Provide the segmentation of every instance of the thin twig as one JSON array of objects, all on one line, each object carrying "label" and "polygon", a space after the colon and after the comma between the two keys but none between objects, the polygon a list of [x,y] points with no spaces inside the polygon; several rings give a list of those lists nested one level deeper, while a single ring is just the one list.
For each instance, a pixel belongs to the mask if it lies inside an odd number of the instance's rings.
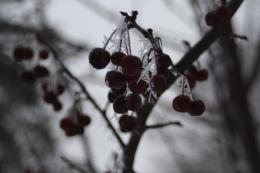
[{"label": "thin twig", "polygon": [[153,129],[161,128],[173,125],[176,126],[182,127],[183,126],[181,122],[177,121],[171,121],[173,122],[160,123],[152,125],[146,125],[146,130]]},{"label": "thin twig", "polygon": [[88,171],[81,168],[77,165],[68,159],[63,156],[60,157],[62,161],[66,163],[69,167],[75,170],[76,170],[81,173],[90,173]]}]

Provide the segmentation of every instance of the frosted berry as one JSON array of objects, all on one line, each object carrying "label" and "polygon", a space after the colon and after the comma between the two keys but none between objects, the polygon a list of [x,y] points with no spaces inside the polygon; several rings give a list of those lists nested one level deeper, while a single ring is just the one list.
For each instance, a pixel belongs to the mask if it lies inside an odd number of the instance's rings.
[{"label": "frosted berry", "polygon": [[124,96],[120,96],[116,98],[115,99],[113,103],[113,108],[116,113],[118,113],[122,114],[127,112],[126,101],[125,103],[125,98]]},{"label": "frosted berry", "polygon": [[105,81],[107,86],[114,89],[119,89],[123,87],[124,87],[125,83],[125,81],[124,77],[120,72],[116,71],[108,71],[105,77]]},{"label": "frosted berry", "polygon": [[120,52],[114,52],[111,56],[111,62],[115,65],[121,65],[122,64],[122,60],[125,55],[124,53]]},{"label": "frosted berry", "polygon": [[123,115],[119,118],[119,122],[120,130],[123,132],[129,132],[134,130],[137,126],[137,119],[135,117],[127,115]]},{"label": "frosted berry", "polygon": [[39,54],[39,58],[43,60],[48,59],[49,55],[49,54],[48,50],[44,49],[40,50]]},{"label": "frosted berry", "polygon": [[92,49],[89,55],[89,61],[92,66],[97,69],[102,69],[106,67],[110,61],[110,56],[109,52],[101,48],[96,48]]},{"label": "frosted berry", "polygon": [[191,107],[189,111],[190,114],[194,116],[199,116],[203,114],[205,110],[205,103],[204,105],[203,101],[199,100],[194,100],[191,105]]},{"label": "frosted berry", "polygon": [[40,65],[36,65],[38,66],[35,66],[33,71],[34,71],[35,76],[39,78],[43,78],[49,76],[49,70],[45,67]]},{"label": "frosted berry", "polygon": [[122,71],[125,76],[135,76],[139,75],[142,69],[142,63],[140,59],[138,57],[130,55],[127,55],[126,57],[125,55],[122,61]]},{"label": "frosted berry", "polygon": [[180,95],[178,96],[173,99],[172,106],[174,109],[175,110],[179,112],[183,112],[181,113],[188,112],[190,110],[192,103],[191,98],[190,100],[189,96],[184,95]]},{"label": "frosted berry", "polygon": [[126,100],[125,98],[126,106],[128,109],[129,110],[134,111],[138,111],[142,106],[142,101],[140,96],[136,94],[132,94],[134,93],[127,95]]}]

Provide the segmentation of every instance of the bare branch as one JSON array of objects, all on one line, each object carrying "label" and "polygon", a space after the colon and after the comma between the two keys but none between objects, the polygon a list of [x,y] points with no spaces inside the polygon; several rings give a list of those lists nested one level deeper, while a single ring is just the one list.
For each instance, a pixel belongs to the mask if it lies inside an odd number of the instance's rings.
[{"label": "bare branch", "polygon": [[144,128],[146,128],[146,130],[155,129],[161,128],[173,125],[176,126],[182,127],[183,126],[181,122],[177,121],[169,121],[171,122],[161,123],[160,123],[152,125],[148,125]]},{"label": "bare branch", "polygon": [[81,168],[77,165],[65,157],[63,156],[60,157],[63,162],[65,163],[71,168],[78,171],[78,172],[83,173],[91,173],[89,172],[88,171]]}]

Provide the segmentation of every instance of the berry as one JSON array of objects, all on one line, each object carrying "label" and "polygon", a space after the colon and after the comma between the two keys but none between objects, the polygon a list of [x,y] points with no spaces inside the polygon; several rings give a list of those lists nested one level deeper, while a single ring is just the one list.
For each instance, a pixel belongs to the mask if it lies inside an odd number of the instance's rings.
[{"label": "berry", "polygon": [[231,12],[229,8],[223,5],[219,7],[216,9],[216,14],[218,18],[221,22],[225,22],[231,18]]},{"label": "berry", "polygon": [[113,103],[113,108],[116,113],[122,113],[120,114],[127,112],[126,104],[125,102],[125,98],[124,96],[120,96],[116,98]]},{"label": "berry", "polygon": [[159,73],[157,74],[163,75],[166,79],[167,86],[169,86],[171,83],[172,85],[172,83],[175,79],[175,77],[172,72],[168,69],[164,69],[160,68],[157,72]]},{"label": "berry", "polygon": [[45,93],[44,96],[44,101],[47,103],[54,104],[59,101],[58,100],[57,96],[54,92],[50,91],[49,91]]},{"label": "berry", "polygon": [[144,94],[146,91],[148,87],[148,83],[143,80],[140,80],[140,81],[132,83],[128,85],[130,91],[131,91],[136,94]]},{"label": "berry", "polygon": [[102,69],[106,67],[110,61],[110,56],[109,52],[101,48],[96,48],[92,49],[89,55],[89,62],[94,68],[98,69]]},{"label": "berry", "polygon": [[125,76],[135,76],[139,75],[142,69],[142,63],[140,59],[138,57],[130,55],[126,55],[126,57],[125,55],[122,61],[122,71]]},{"label": "berry", "polygon": [[72,119],[68,117],[63,118],[60,122],[60,127],[65,130],[66,129],[71,128],[73,125]]},{"label": "berry", "polygon": [[43,60],[48,59],[49,55],[49,52],[45,49],[41,50],[40,50],[39,54],[39,58]]},{"label": "berry", "polygon": [[196,85],[196,79],[194,75],[188,74],[186,75],[185,75],[188,82],[190,88],[193,89]]},{"label": "berry", "polygon": [[107,96],[110,103],[111,101],[113,103],[115,99],[116,98],[122,94],[115,93],[117,92],[109,91]]},{"label": "berry", "polygon": [[60,95],[65,91],[65,86],[63,84],[59,83],[57,85],[57,94]]},{"label": "berry", "polygon": [[159,54],[157,61],[158,65],[160,68],[164,68],[165,69],[169,67],[172,63],[170,56],[166,54],[161,54],[160,56]]},{"label": "berry", "polygon": [[130,84],[134,82],[138,81],[141,75],[141,73],[137,74],[139,75],[133,76],[125,76],[126,81],[129,85]]},{"label": "berry", "polygon": [[22,47],[18,46],[20,47],[16,47],[14,51],[14,58],[16,61],[29,60],[33,58],[33,50],[31,48],[27,47]]},{"label": "berry", "polygon": [[200,81],[204,81],[208,79],[208,71],[206,69],[202,69],[202,70],[197,71],[195,75],[196,80]]},{"label": "berry", "polygon": [[126,101],[126,106],[128,109],[129,110],[134,111],[138,111],[142,106],[142,101],[140,96],[136,94],[129,94],[128,96],[127,94]]},{"label": "berry", "polygon": [[166,88],[166,80],[164,76],[162,75],[156,75],[152,77],[150,82],[151,86],[151,87],[153,90],[154,91],[155,91],[157,95],[160,95]]},{"label": "berry", "polygon": [[110,71],[108,72],[107,73],[105,79],[106,85],[111,88],[116,89],[121,89],[123,86],[124,88],[125,82],[124,76],[119,72],[115,71]]},{"label": "berry", "polygon": [[195,75],[195,74],[197,71],[197,70],[196,66],[193,65],[189,67],[187,71],[188,74]]},{"label": "berry", "polygon": [[119,122],[120,130],[123,132],[129,132],[134,130],[137,126],[137,119],[135,117],[127,115],[123,115],[119,118]]},{"label": "berry", "polygon": [[25,82],[31,83],[35,82],[36,78],[33,72],[29,71],[24,71],[21,75],[21,79]]},{"label": "berry", "polygon": [[204,101],[198,100],[194,100],[191,105],[191,107],[189,111],[189,113],[193,116],[199,116],[203,114],[205,110],[205,106],[203,102]]},{"label": "berry", "polygon": [[36,65],[38,66],[35,66],[34,70],[33,70],[36,77],[41,78],[43,78],[49,76],[49,70],[45,67],[40,65]]},{"label": "berry", "polygon": [[190,110],[192,103],[192,102],[188,96],[184,95],[180,95],[176,97],[175,97],[172,102],[172,106],[174,109],[175,110],[179,112],[188,112]]},{"label": "berry", "polygon": [[216,11],[212,11],[208,13],[207,14],[205,18],[206,24],[209,26],[214,27],[218,25],[219,23],[220,22],[218,17]]},{"label": "berry", "polygon": [[121,65],[122,64],[122,60],[125,55],[124,53],[120,52],[114,52],[111,56],[111,62],[115,65]]},{"label": "berry", "polygon": [[88,115],[84,114],[80,114],[78,117],[78,121],[80,125],[84,127],[85,126],[89,125],[91,121],[91,119]]},{"label": "berry", "polygon": [[55,111],[60,111],[62,109],[62,105],[60,101],[56,100],[57,101],[53,102],[53,107]]}]

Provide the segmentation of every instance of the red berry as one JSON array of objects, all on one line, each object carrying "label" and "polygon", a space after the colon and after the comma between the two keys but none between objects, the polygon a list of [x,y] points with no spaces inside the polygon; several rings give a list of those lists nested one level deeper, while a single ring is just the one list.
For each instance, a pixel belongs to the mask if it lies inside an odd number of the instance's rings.
[{"label": "red berry", "polygon": [[162,54],[158,56],[157,62],[159,67],[162,68],[166,69],[167,68],[172,64],[172,61],[169,55],[165,54]]},{"label": "red berry", "polygon": [[188,96],[184,95],[180,95],[178,96],[173,99],[172,106],[174,109],[175,110],[179,112],[188,112],[190,110],[192,103],[192,102]]},{"label": "red berry", "polygon": [[62,109],[62,105],[60,101],[56,100],[56,101],[52,103],[53,105],[54,110],[56,111],[60,111]]},{"label": "red berry", "polygon": [[57,85],[57,94],[60,95],[65,91],[65,86],[63,84],[59,83]]},{"label": "red berry", "polygon": [[66,129],[71,128],[73,125],[72,119],[68,117],[63,118],[60,122],[60,127],[65,130]]},{"label": "red berry", "polygon": [[126,81],[129,85],[130,84],[134,82],[138,81],[141,75],[141,73],[137,74],[139,75],[133,76],[125,76]]},{"label": "red berry", "polygon": [[89,55],[89,61],[92,66],[97,69],[102,69],[106,67],[110,61],[110,56],[109,52],[101,48],[96,48],[92,49]]},{"label": "red berry", "polygon": [[142,63],[140,59],[138,57],[130,55],[127,55],[123,57],[122,64],[122,71],[125,76],[135,76],[139,75],[142,69]]},{"label": "red berry", "polygon": [[35,66],[34,70],[33,70],[36,77],[41,78],[43,78],[49,76],[49,70],[45,67],[40,65],[36,65],[38,66]]},{"label": "red berry", "polygon": [[111,71],[107,72],[107,73],[105,77],[105,81],[107,86],[113,89],[121,89],[125,84],[126,86],[124,77],[120,72],[116,71]]},{"label": "red berry", "polygon": [[29,71],[24,71],[21,75],[21,79],[25,82],[31,83],[35,82],[36,78],[33,72]]},{"label": "red berry", "polygon": [[49,54],[48,50],[44,49],[42,50],[40,50],[39,54],[39,58],[43,60],[48,59],[49,55]]},{"label": "red berry", "polygon": [[44,101],[47,103],[53,104],[57,102],[58,102],[58,100],[57,96],[54,92],[50,91],[49,91],[45,93],[44,96]]},{"label": "red berry", "polygon": [[23,47],[19,46],[20,47],[16,47],[14,51],[14,58],[16,61],[29,60],[33,58],[33,50],[31,48],[27,47]]},{"label": "red berry", "polygon": [[196,79],[194,75],[188,74],[186,75],[185,75],[188,82],[190,88],[193,89],[196,85]]},{"label": "red berry", "polygon": [[129,90],[136,94],[144,94],[146,91],[148,87],[148,83],[143,80],[140,80],[140,81],[132,83],[128,85]]},{"label": "red berry", "polygon": [[221,22],[225,22],[231,18],[231,12],[229,8],[223,5],[219,7],[216,9],[216,14],[218,18]]},{"label": "red berry", "polygon": [[88,115],[84,114],[82,114],[78,116],[78,119],[79,125],[84,126],[82,127],[89,125],[91,121],[91,119]]},{"label": "red berry", "polygon": [[125,55],[124,53],[120,52],[114,52],[111,56],[111,62],[115,65],[121,65],[122,64],[122,60]]},{"label": "red berry", "polygon": [[166,80],[167,85],[168,87],[171,83],[172,85],[172,82],[176,79],[172,72],[168,69],[164,69],[160,68],[159,70],[157,69],[158,70],[157,73],[164,76]]},{"label": "red berry", "polygon": [[151,87],[153,90],[154,91],[155,91],[157,95],[160,95],[166,88],[167,83],[165,82],[167,82],[165,77],[162,75],[156,75],[152,77],[150,82],[151,86]]},{"label": "red berry", "polygon": [[208,71],[205,69],[204,69],[197,71],[197,72],[195,76],[196,80],[200,81],[204,81],[208,79]]},{"label": "red berry", "polygon": [[114,100],[113,104],[113,108],[116,113],[122,113],[120,114],[125,113],[127,112],[127,110],[125,101],[125,97],[123,96],[119,96]]},{"label": "red berry", "polygon": [[205,110],[205,106],[203,102],[204,101],[198,100],[194,100],[191,105],[191,107],[189,111],[190,114],[194,116],[199,116],[203,114]]},{"label": "red berry", "polygon": [[129,94],[128,96],[127,94],[126,101],[126,106],[128,109],[129,110],[134,111],[138,111],[142,106],[142,100],[140,96],[136,94]]},{"label": "red berry", "polygon": [[196,66],[193,65],[189,67],[187,71],[188,74],[195,75],[195,74],[197,71],[197,70]]},{"label": "red berry", "polygon": [[120,130],[123,132],[129,132],[134,130],[137,126],[137,119],[135,117],[127,115],[123,115],[119,118],[119,122]]},{"label": "red berry", "polygon": [[208,13],[207,14],[205,18],[205,20],[207,25],[213,27],[217,26],[220,22],[218,17],[216,13],[216,11],[212,11]]}]

